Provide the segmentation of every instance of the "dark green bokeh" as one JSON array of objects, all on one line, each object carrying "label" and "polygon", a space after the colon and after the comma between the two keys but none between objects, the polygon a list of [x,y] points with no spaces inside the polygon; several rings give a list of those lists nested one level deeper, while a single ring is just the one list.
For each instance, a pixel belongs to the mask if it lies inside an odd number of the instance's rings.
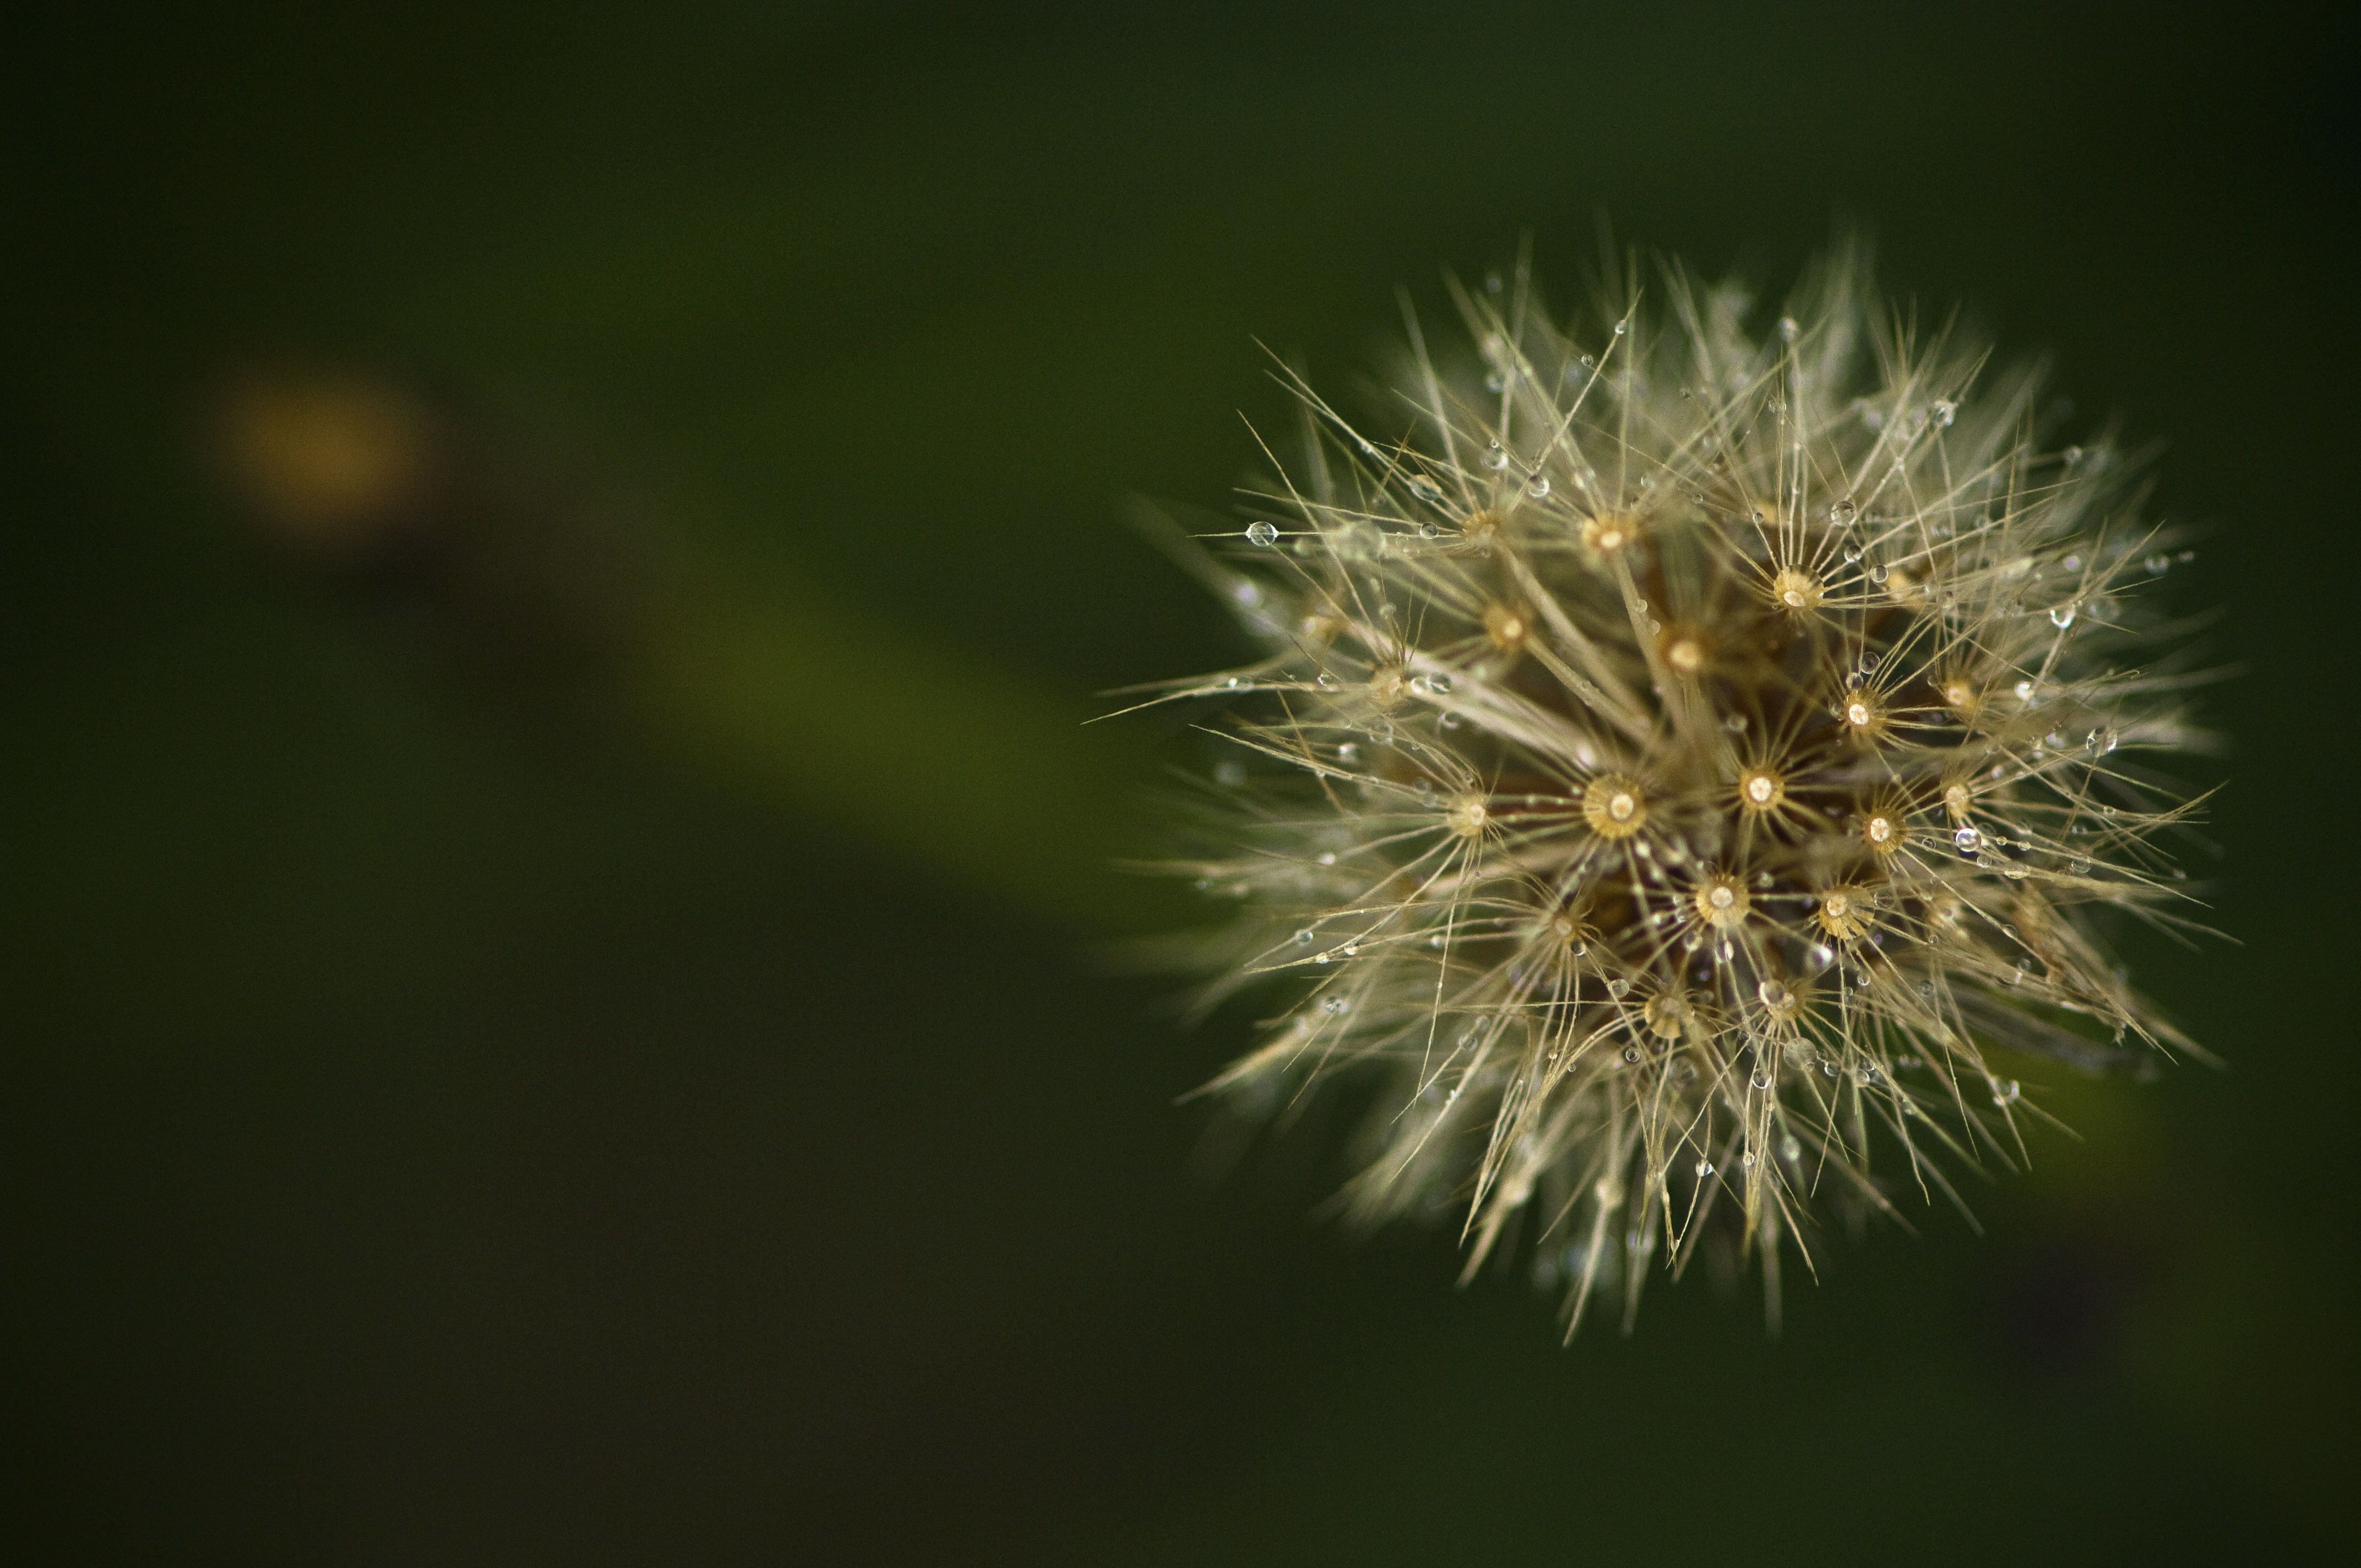
[{"label": "dark green bokeh", "polygon": [[[753,4],[637,12],[85,14],[11,44],[0,140],[0,461],[9,839],[5,1086],[16,1529],[49,1561],[1436,1563],[1482,1560],[2269,1560],[2353,1533],[2352,954],[2350,402],[2355,339],[2347,45],[2249,8],[2206,24],[2032,8],[1335,10],[1279,21],[1243,5],[1174,20]],[[1189,1176],[1200,1113],[1170,1103],[1242,1043],[1234,1021],[1182,1036],[1157,1019],[1159,987],[1099,973],[1093,944],[1191,913],[1104,870],[1159,765],[1191,754],[1175,718],[1080,729],[1105,686],[1217,665],[1236,649],[1217,611],[1119,521],[1133,491],[1218,510],[1256,455],[1235,411],[1282,423],[1256,335],[1346,385],[1383,352],[1400,281],[1434,308],[1439,264],[1480,272],[1528,234],[1564,299],[1605,214],[1624,236],[1775,286],[1846,217],[1874,227],[1890,286],[2059,361],[2063,393],[2165,447],[2158,510],[2216,528],[2169,592],[2242,675],[2207,698],[2232,743],[2202,877],[2233,945],[2135,945],[2143,977],[2230,1068],[2049,1094],[2082,1135],[1976,1195],[1986,1239],[1949,1213],[1833,1253],[1766,1345],[1751,1289],[1652,1288],[1637,1337],[1557,1345],[1549,1306],[1504,1277],[1454,1293],[1448,1237],[1397,1234],[1360,1246],[1305,1218],[1341,1174],[1315,1122],[1220,1185]],[[241,365],[326,363],[421,389],[528,492],[620,538],[664,599],[664,623],[558,651],[516,594],[454,603],[445,578],[359,584],[271,547],[203,459],[207,399]]]}]

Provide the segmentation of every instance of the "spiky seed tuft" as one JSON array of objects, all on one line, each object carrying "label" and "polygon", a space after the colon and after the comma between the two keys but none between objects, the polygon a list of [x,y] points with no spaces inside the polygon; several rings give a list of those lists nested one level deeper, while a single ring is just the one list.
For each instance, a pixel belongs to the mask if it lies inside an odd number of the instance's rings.
[{"label": "spiky seed tuft", "polygon": [[1235,702],[1234,730],[1257,765],[1223,770],[1216,845],[1186,870],[1241,909],[1218,994],[1261,976],[1288,990],[1267,1042],[1218,1080],[1245,1103],[1291,1103],[1294,1080],[1355,1070],[1384,1081],[1352,1210],[1368,1221],[1460,1202],[1477,1261],[1529,1218],[1537,1274],[1565,1288],[1570,1333],[1597,1289],[1619,1285],[1627,1321],[1657,1250],[1675,1271],[1708,1247],[1760,1259],[1773,1316],[1782,1255],[1808,1253],[1819,1214],[1886,1211],[1893,1190],[1871,1165],[1949,1195],[1937,1154],[2014,1163],[2028,1100],[1993,1052],[2110,1068],[2186,1045],[2109,963],[2093,915],[2103,908],[2170,923],[2184,894],[2157,837],[2189,815],[2155,765],[2192,738],[2143,631],[2166,540],[2135,525],[2125,463],[2099,443],[2055,455],[2035,444],[2031,375],[1980,380],[1977,345],[1915,337],[1872,300],[1856,257],[1839,252],[1772,325],[1755,330],[1743,294],[1668,279],[1660,313],[1619,291],[1591,316],[1554,320],[1526,284],[1457,298],[1478,362],[1456,378],[1418,351],[1400,385],[1419,427],[1367,437],[1300,381],[1316,449],[1257,501],[1235,562],[1211,565],[1267,652],[1248,668],[1171,688]]}]

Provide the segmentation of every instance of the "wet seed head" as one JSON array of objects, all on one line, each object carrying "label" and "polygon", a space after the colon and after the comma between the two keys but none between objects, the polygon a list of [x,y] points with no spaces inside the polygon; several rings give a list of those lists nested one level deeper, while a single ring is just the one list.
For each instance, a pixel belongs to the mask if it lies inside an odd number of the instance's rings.
[{"label": "wet seed head", "polygon": [[2165,839],[2189,815],[2162,768],[2191,737],[2177,680],[2155,676],[2153,587],[2174,541],[2137,520],[2129,465],[2090,444],[2070,463],[2031,444],[2040,391],[2031,373],[1993,373],[1980,344],[1916,337],[1871,294],[1858,256],[1839,250],[1778,313],[1674,271],[1556,316],[1523,283],[1455,296],[1471,350],[1410,356],[1398,385],[1419,426],[1367,435],[1312,402],[1315,451],[1269,483],[1213,565],[1263,651],[1247,667],[1171,685],[1168,700],[1213,696],[1249,766],[1216,772],[1198,854],[1178,863],[1231,917],[1209,948],[1218,996],[1253,987],[1276,1022],[1214,1085],[1242,1109],[1294,1103],[1305,1079],[1357,1075],[1377,1089],[1349,1212],[1368,1223],[1459,1205],[1474,1258],[1535,1236],[1565,1288],[1570,1326],[1610,1287],[1629,1319],[1644,1278],[1709,1251],[1759,1263],[1774,1317],[1782,1262],[1809,1257],[1827,1220],[1885,1212],[1903,1192],[1948,1193],[1937,1158],[2021,1158],[2020,1124],[2045,1073],[2134,1066],[2154,1048],[2185,1045],[2107,957],[2106,917],[2185,918]]}]

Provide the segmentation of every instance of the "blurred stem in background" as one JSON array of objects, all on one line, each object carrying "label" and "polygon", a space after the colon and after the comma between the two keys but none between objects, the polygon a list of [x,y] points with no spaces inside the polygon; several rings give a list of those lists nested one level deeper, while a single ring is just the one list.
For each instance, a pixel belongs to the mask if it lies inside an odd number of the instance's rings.
[{"label": "blurred stem in background", "polygon": [[240,372],[223,382],[211,422],[217,465],[265,535],[326,580],[440,617],[465,639],[525,670],[591,679],[659,751],[692,759],[738,791],[948,876],[1051,927],[1091,936],[1142,922],[1152,901],[1111,869],[1137,778],[1136,759],[1069,704],[1048,703],[1015,678],[929,641],[923,628],[889,624],[773,577],[756,587],[663,554],[664,529],[623,525],[600,510],[612,484],[528,459],[387,377],[282,365]]},{"label": "blurred stem in background", "polygon": [[[762,599],[718,593],[683,610],[652,640],[627,682],[632,703],[659,741],[702,759],[720,776],[797,816],[820,818],[949,876],[1047,925],[1082,936],[1139,921],[1144,902],[1115,879],[1110,865],[1126,794],[1124,753],[1013,681],[927,644],[920,635],[774,587]],[[917,916],[911,936],[925,935],[931,923]]]}]

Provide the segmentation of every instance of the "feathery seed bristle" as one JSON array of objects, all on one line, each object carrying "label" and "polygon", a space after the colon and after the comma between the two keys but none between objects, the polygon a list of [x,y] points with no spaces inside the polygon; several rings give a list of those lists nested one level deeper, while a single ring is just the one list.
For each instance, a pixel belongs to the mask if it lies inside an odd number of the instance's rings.
[{"label": "feathery seed bristle", "polygon": [[1768,334],[1751,333],[1743,292],[1667,277],[1658,313],[1620,286],[1587,323],[1552,320],[1521,272],[1506,292],[1455,293],[1478,362],[1454,375],[1418,346],[1400,386],[1415,430],[1391,444],[1365,436],[1298,377],[1311,447],[1267,495],[1222,574],[1266,653],[1246,668],[1167,691],[1232,697],[1246,776],[1221,795],[1224,845],[1184,869],[1242,899],[1219,992],[1267,979],[1290,1003],[1216,1088],[1248,1101],[1325,1073],[1374,1072],[1384,1085],[1350,1204],[1366,1220],[1456,1206],[1479,1262],[1526,1220],[1538,1276],[1565,1288],[1569,1334],[1597,1288],[1620,1288],[1627,1323],[1658,1245],[1675,1273],[1708,1245],[1759,1257],[1774,1321],[1782,1253],[1806,1257],[1819,1210],[1890,1211],[1874,1149],[1923,1193],[1952,1192],[1936,1157],[2015,1163],[2026,1102],[1995,1049],[2084,1068],[2132,1066],[2181,1038],[2108,962],[2092,916],[2102,906],[2174,925],[2185,894],[2156,839],[2191,812],[2147,761],[2191,743],[2178,696],[2196,677],[2136,668],[2166,539],[2136,522],[2125,463],[2103,443],[2051,454],[2036,442],[2032,374],[1984,376],[1982,352],[1947,334],[1925,342],[1874,303],[1857,255],[1839,248]]}]

